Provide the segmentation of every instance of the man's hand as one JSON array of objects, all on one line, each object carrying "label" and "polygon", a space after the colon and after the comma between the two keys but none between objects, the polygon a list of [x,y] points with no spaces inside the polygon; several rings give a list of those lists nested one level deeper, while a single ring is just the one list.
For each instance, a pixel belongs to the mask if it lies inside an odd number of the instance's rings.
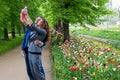
[{"label": "man's hand", "polygon": [[22,57],[23,55],[24,57],[25,51],[22,50],[21,53]]},{"label": "man's hand", "polygon": [[42,44],[43,43],[39,40],[35,40],[35,45],[39,45],[38,46]]}]

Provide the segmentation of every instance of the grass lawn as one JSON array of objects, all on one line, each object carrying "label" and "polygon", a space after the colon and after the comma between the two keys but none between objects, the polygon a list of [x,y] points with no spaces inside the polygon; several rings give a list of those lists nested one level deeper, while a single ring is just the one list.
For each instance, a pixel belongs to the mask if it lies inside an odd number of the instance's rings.
[{"label": "grass lawn", "polygon": [[23,36],[15,36],[17,37],[13,39],[9,38],[11,39],[7,41],[5,40],[0,40],[0,54],[2,54],[11,49],[21,44],[22,42]]}]

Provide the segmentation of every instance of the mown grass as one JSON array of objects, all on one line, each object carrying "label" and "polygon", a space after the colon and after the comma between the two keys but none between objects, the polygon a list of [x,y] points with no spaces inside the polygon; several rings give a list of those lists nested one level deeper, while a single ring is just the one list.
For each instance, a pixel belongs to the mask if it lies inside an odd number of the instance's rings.
[{"label": "mown grass", "polygon": [[21,44],[23,39],[23,36],[16,36],[16,38],[12,39],[10,37],[10,39],[6,41],[7,40],[0,40],[0,54],[3,54],[11,49],[12,49]]},{"label": "mown grass", "polygon": [[70,28],[70,33],[71,33],[77,36],[80,34],[83,34],[97,37],[105,38],[113,40],[120,40],[120,34],[119,36],[120,32],[120,31],[114,31],[108,30],[94,29],[82,29],[84,28],[80,29],[82,28],[77,29],[73,28]]},{"label": "mown grass", "polygon": [[[111,44],[112,46],[118,49],[120,49],[120,34],[119,36],[120,32],[120,29],[118,28],[114,29],[116,28],[103,29],[95,28],[90,29],[78,28],[70,28],[70,33],[76,36],[80,36],[78,35],[81,34],[93,36],[107,39],[112,40],[116,40],[118,41],[113,41]],[[116,30],[118,31],[113,31]]]}]

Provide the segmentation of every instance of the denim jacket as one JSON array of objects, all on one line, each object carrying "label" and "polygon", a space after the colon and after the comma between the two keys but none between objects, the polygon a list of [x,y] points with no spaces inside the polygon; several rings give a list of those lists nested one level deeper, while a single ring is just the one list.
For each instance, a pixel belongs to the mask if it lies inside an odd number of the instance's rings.
[{"label": "denim jacket", "polygon": [[25,51],[27,47],[29,38],[30,36],[31,31],[30,31],[27,27],[24,35],[24,39],[23,40],[21,49]]}]

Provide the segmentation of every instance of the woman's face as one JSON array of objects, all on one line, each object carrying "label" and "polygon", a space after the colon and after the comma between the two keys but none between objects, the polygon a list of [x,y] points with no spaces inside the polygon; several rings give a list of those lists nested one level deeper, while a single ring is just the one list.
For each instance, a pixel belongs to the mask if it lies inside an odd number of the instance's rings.
[{"label": "woman's face", "polygon": [[36,18],[35,22],[37,26],[40,26],[42,28],[46,27],[44,26],[44,22],[42,18],[41,17],[37,17],[39,18]]}]

